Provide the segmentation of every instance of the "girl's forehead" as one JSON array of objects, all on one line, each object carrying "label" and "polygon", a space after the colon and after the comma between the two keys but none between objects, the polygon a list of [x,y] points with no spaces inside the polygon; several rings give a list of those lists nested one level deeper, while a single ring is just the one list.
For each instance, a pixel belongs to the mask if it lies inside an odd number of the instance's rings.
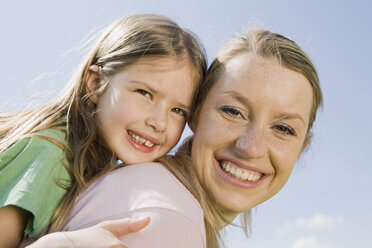
[{"label": "girl's forehead", "polygon": [[190,61],[184,57],[168,56],[146,56],[148,57],[143,57],[136,61],[132,66],[140,65],[153,67],[155,69],[165,69],[171,67],[180,67],[178,68],[186,67],[190,67],[191,65]]}]

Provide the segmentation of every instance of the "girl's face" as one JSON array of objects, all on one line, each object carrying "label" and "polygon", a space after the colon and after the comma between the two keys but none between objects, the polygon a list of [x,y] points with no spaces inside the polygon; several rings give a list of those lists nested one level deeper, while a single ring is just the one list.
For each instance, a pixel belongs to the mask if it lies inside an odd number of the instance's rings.
[{"label": "girl's face", "polygon": [[248,210],[268,199],[277,193],[287,181],[296,161],[306,145],[307,139],[307,131],[312,102],[312,89],[307,79],[301,74],[283,67],[275,60],[268,60],[247,53],[239,56],[229,61],[223,74],[208,95],[201,109],[199,119],[194,128],[195,134],[192,149],[192,156],[198,176],[214,199],[218,203],[226,210],[228,219],[232,221],[238,213]]},{"label": "girl's face", "polygon": [[153,161],[169,152],[179,140],[187,120],[196,84],[189,62],[166,58],[157,59],[151,58],[143,58],[134,64],[115,74],[111,79],[104,92],[97,97],[97,115],[101,130],[107,142],[118,158],[127,164],[133,164]]}]

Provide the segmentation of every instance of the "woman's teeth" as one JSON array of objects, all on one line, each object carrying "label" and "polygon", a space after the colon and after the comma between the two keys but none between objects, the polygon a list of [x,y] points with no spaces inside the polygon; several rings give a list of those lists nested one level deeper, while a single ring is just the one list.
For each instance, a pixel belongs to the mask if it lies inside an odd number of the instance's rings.
[{"label": "woman's teeth", "polygon": [[231,166],[228,162],[224,161],[223,160],[220,164],[222,169],[226,172],[239,179],[253,182],[259,180],[261,177],[261,175],[260,175],[255,172],[250,172],[242,168]]},{"label": "woman's teeth", "polygon": [[130,131],[128,131],[128,133],[132,140],[138,143],[146,146],[150,148],[154,146],[155,144],[150,141],[145,139],[145,138],[139,136]]}]

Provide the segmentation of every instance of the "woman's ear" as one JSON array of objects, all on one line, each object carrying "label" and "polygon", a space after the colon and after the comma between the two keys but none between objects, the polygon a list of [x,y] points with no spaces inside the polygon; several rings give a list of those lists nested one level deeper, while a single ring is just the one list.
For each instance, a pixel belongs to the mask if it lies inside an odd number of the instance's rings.
[{"label": "woman's ear", "polygon": [[304,141],[303,146],[301,150],[301,154],[300,152],[301,155],[309,146],[312,138],[312,134],[309,132],[306,136]]},{"label": "woman's ear", "polygon": [[99,71],[100,69],[98,65],[91,65],[88,70],[88,73],[87,73],[85,85],[86,85],[86,90],[92,102],[97,103],[98,99],[98,96],[96,91],[100,80],[100,75]]}]

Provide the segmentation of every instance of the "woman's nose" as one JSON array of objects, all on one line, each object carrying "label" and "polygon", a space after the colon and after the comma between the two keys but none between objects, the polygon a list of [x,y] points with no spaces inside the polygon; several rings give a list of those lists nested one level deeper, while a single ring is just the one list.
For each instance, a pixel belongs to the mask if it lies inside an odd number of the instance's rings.
[{"label": "woman's nose", "polygon": [[266,143],[264,139],[264,135],[263,128],[258,125],[251,123],[244,132],[241,133],[237,140],[235,144],[235,147],[242,158],[251,159],[255,158],[259,158],[265,155],[267,151]]}]

